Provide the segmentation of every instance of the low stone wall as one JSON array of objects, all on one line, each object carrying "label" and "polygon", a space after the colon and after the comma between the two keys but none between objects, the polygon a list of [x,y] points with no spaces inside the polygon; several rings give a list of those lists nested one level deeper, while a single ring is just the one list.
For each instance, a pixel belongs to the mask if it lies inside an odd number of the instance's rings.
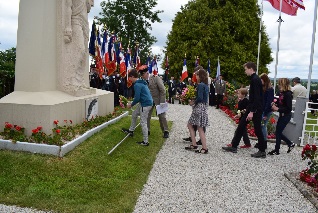
[{"label": "low stone wall", "polygon": [[79,137],[73,140],[62,146],[50,145],[44,144],[40,144],[24,142],[13,142],[9,140],[1,140],[0,138],[0,149],[5,150],[23,151],[27,152],[44,154],[58,156],[58,157],[62,157],[66,154],[71,151],[77,146],[90,137],[96,133],[100,131],[109,125],[117,122],[122,118],[128,116],[129,112],[127,111],[120,116],[116,118],[98,126],[88,131]]}]

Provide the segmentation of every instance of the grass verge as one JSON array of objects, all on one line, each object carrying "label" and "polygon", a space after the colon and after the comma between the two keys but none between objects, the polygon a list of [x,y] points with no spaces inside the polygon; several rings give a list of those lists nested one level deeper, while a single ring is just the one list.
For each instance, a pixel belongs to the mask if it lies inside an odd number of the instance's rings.
[{"label": "grass verge", "polygon": [[[140,125],[135,131],[134,137],[129,137],[110,155],[107,154],[117,143],[123,139],[125,135],[121,131],[122,127],[128,128],[132,117],[126,117],[117,123],[109,126],[100,132],[91,137],[63,158],[29,153],[0,150],[0,203],[8,205],[15,205],[23,207],[32,207],[41,210],[49,210],[61,212],[132,212],[139,195],[146,181],[155,159],[165,140],[160,129],[159,123],[156,119],[151,121],[151,134],[149,138],[150,146],[146,147],[140,146],[134,142],[143,140]],[[172,123],[168,122],[171,128]]]}]

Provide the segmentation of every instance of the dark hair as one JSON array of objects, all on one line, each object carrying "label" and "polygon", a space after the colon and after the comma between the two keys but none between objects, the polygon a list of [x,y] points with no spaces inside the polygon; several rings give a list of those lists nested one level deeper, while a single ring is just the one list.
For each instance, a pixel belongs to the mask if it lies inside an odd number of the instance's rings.
[{"label": "dark hair", "polygon": [[300,78],[299,77],[295,77],[295,79],[294,77],[292,81],[296,83],[300,83]]},{"label": "dark hair", "polygon": [[145,69],[139,70],[139,72],[141,76],[145,73],[148,72],[148,68],[143,68]]},{"label": "dark hair", "polygon": [[131,69],[129,73],[128,72],[128,77],[132,77],[137,78],[139,77],[138,72],[136,69]]},{"label": "dark hair", "polygon": [[244,69],[245,67],[249,69],[253,69],[255,72],[257,69],[256,64],[253,62],[248,62],[243,65]]},{"label": "dark hair", "polygon": [[203,69],[203,67],[199,65],[198,66],[194,68],[194,73],[201,69]]},{"label": "dark hair", "polygon": [[271,83],[269,78],[266,73],[262,73],[259,77],[263,80],[264,83],[263,88],[264,93],[267,89],[271,87]]},{"label": "dark hair", "polygon": [[197,71],[198,77],[199,75],[200,82],[207,84],[208,84],[208,76],[207,72],[203,69],[201,69]]}]

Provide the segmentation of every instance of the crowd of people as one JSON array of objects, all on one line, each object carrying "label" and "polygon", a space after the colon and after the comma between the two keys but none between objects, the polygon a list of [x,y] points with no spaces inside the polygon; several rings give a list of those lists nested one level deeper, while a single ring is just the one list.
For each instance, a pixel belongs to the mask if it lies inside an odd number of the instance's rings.
[{"label": "crowd of people", "polygon": [[[217,110],[222,104],[223,98],[226,93],[226,83],[221,75],[216,79],[210,78],[208,72],[198,65],[194,70],[196,83],[190,77],[186,83],[180,80],[177,84],[172,75],[168,82],[164,82],[160,76],[149,74],[148,67],[144,65],[137,69],[132,69],[129,73],[127,78],[123,78],[116,72],[110,76],[106,76],[101,80],[97,74],[93,72],[90,81],[92,87],[100,88],[114,92],[115,96],[115,106],[119,104],[119,95],[133,98],[132,103],[127,105],[128,109],[136,105],[136,109],[133,111],[131,123],[129,129],[122,128],[123,132],[132,136],[136,127],[137,116],[140,116],[140,123],[142,128],[143,140],[137,143],[144,146],[149,146],[148,136],[150,135],[150,120],[154,109],[163,106],[168,102],[174,104],[175,99],[182,94],[183,89],[190,85],[195,87],[196,94],[196,98],[189,103],[192,107],[192,112],[187,124],[190,136],[182,139],[192,143],[184,149],[207,155],[208,151],[205,134],[209,121],[207,111],[209,105],[214,106]],[[241,139],[243,138],[244,144],[239,148],[248,148],[252,147],[247,132],[247,125],[252,121],[257,138],[257,142],[254,147],[259,151],[251,155],[253,158],[266,158],[266,155],[280,155],[280,150],[281,140],[284,140],[288,146],[287,154],[295,147],[295,144],[284,135],[283,131],[292,117],[292,101],[301,96],[305,96],[307,92],[306,88],[300,84],[300,79],[296,76],[292,81],[293,86],[292,88],[289,79],[285,78],[278,79],[279,99],[274,99],[274,89],[268,76],[264,73],[259,76],[256,73],[256,65],[252,62],[248,62],[243,65],[246,75],[250,77],[250,81],[249,88],[241,88],[237,90],[237,98],[238,108],[236,117],[239,121],[231,143],[221,148],[227,152],[237,153]],[[276,144],[275,149],[266,154],[267,144],[267,124],[273,112],[277,111],[279,115],[276,127]],[[169,131],[165,112],[158,114],[160,125],[164,138],[169,138]],[[132,87],[128,88],[126,82],[128,78],[133,83]],[[166,91],[164,83],[168,85],[168,100],[166,100]],[[196,132],[199,133],[200,140],[196,142]],[[198,149],[198,145],[202,145],[202,149]]]}]

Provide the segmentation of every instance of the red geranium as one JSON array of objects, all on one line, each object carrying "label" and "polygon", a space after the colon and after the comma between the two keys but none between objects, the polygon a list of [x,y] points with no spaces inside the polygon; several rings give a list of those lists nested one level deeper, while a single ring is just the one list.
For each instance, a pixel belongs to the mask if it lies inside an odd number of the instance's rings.
[{"label": "red geranium", "polygon": [[56,132],[58,134],[62,131],[59,129],[57,129]]},{"label": "red geranium", "polygon": [[54,124],[56,125],[60,122],[58,120],[54,120]]},{"label": "red geranium", "polygon": [[15,128],[18,132],[19,130],[20,132],[21,128],[20,126],[16,126]]}]

